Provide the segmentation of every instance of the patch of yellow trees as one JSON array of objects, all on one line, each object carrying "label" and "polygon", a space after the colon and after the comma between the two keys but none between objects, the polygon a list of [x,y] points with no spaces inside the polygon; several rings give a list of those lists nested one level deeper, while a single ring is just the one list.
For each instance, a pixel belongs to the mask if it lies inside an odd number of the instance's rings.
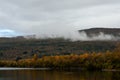
[{"label": "patch of yellow trees", "polygon": [[66,55],[46,56],[45,56],[41,58],[38,58],[37,54],[34,55],[32,59],[27,59],[16,61],[0,61],[0,66],[3,67],[29,67],[40,68],[42,67],[56,69],[67,69],[76,68],[81,69],[94,70],[109,69],[120,69],[120,47],[119,47],[114,50],[115,51],[109,52],[111,51],[107,51],[104,53],[94,53],[96,52],[90,53],[86,53],[78,55],[76,54]]}]

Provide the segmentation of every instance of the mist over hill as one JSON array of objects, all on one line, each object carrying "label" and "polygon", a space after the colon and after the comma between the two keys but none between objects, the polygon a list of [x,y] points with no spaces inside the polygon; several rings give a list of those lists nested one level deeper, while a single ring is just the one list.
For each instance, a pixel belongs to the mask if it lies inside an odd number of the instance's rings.
[{"label": "mist over hill", "polygon": [[97,41],[95,40],[100,41],[109,41],[107,40],[115,41],[120,40],[120,28],[91,28],[89,29],[85,29],[74,31],[72,31],[68,33],[66,31],[66,34],[62,34],[56,35],[57,34],[49,35],[38,35],[40,34],[33,35],[23,36],[28,39],[33,38],[40,39],[55,38],[60,38],[69,39],[73,41]]},{"label": "mist over hill", "polygon": [[80,36],[83,36],[83,40],[120,40],[120,28],[92,28],[88,29],[80,30],[79,31]]},{"label": "mist over hill", "polygon": [[61,34],[57,35],[58,34],[44,35],[43,33],[43,35],[39,33],[40,34],[34,34],[24,35],[9,37],[4,36],[0,37],[0,42],[3,41],[8,41],[8,42],[12,40],[16,40],[20,41],[18,40],[31,39],[45,39],[54,38],[52,39],[57,38],[61,38],[68,39],[72,41],[109,41],[107,40],[115,41],[120,40],[120,28],[91,28],[87,29],[84,29],[80,30],[72,31],[63,35],[64,34]]}]

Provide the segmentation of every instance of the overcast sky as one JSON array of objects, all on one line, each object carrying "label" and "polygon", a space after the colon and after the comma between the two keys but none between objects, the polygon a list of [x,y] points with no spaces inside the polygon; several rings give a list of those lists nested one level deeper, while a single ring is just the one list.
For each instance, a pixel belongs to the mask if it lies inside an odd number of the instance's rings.
[{"label": "overcast sky", "polygon": [[71,31],[76,31],[80,29],[82,29],[94,27],[109,27],[116,28],[114,27],[120,28],[120,0],[0,0],[0,37],[1,35],[4,36],[10,34],[14,35],[23,34],[33,34],[52,35],[63,35],[73,32]]}]

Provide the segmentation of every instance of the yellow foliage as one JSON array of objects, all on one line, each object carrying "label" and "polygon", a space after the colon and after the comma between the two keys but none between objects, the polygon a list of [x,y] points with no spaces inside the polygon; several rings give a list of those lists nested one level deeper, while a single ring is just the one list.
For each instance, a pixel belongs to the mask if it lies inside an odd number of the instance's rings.
[{"label": "yellow foliage", "polygon": [[38,55],[36,54],[34,54],[33,59],[33,61],[37,61],[38,59]]}]

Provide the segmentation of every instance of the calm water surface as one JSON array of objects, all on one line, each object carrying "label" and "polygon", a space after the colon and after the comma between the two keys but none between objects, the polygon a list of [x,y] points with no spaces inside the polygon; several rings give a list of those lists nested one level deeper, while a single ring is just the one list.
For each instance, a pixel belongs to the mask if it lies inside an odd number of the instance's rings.
[{"label": "calm water surface", "polygon": [[71,70],[67,71],[69,70],[65,71],[60,71],[46,70],[42,70],[36,69],[38,70],[32,69],[0,69],[0,80],[120,80],[120,72],[115,71],[111,72],[109,70],[108,72],[104,71],[106,72],[102,71],[104,72],[100,71],[101,72],[97,71],[96,72],[94,71],[89,72],[85,71],[72,71],[74,70],[70,71]]}]

